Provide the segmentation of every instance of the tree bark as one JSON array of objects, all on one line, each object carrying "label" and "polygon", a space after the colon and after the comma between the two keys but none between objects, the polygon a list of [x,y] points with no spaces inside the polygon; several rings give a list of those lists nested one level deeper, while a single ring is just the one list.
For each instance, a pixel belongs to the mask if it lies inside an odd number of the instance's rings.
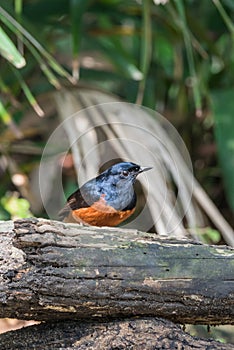
[{"label": "tree bark", "polygon": [[202,350],[232,350],[234,345],[228,344],[222,344],[210,339],[201,339],[193,337],[185,332],[178,326],[168,321],[162,319],[148,318],[132,319],[96,322],[92,321],[76,322],[72,321],[56,322],[49,322],[0,335],[0,346],[1,350],[29,350],[33,349],[44,350],[60,349],[79,350],[118,350],[122,349],[133,350],[154,350],[169,349],[173,350],[178,349],[189,350],[193,349]]},{"label": "tree bark", "polygon": [[155,316],[165,318],[175,322],[197,324],[234,324],[234,249],[221,246],[207,246],[184,240],[180,241],[168,238],[159,238],[155,235],[140,232],[136,230],[125,230],[118,228],[105,228],[87,227],[33,218],[1,224],[0,248],[0,317],[41,320],[90,319],[107,317]]}]

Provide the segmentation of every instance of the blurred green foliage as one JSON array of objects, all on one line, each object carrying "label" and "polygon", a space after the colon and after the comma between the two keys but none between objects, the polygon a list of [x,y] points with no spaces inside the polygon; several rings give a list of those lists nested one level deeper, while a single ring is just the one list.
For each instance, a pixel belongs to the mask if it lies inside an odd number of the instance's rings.
[{"label": "blurred green foliage", "polygon": [[[44,116],[43,105],[38,104],[38,96],[60,88],[67,80],[74,85],[79,77],[80,83],[100,87],[121,97],[127,101],[140,103],[162,113],[179,129],[191,153],[195,166],[195,173],[216,201],[216,190],[210,178],[214,172],[221,182],[221,175],[211,153],[204,157],[207,145],[217,144],[227,197],[230,205],[234,211],[234,166],[233,156],[234,128],[232,115],[234,111],[234,105],[232,97],[234,58],[233,44],[234,32],[233,26],[234,10],[233,2],[229,0],[198,1],[194,0],[171,0],[162,5],[150,0],[137,1],[133,0],[49,0],[2,0],[0,8],[1,38],[0,52],[3,56],[1,60],[0,95],[0,118],[3,124],[0,129],[1,151],[14,159],[15,153],[11,146],[18,138],[25,139],[18,127],[24,118],[28,101],[39,116]],[[15,189],[11,182],[4,177],[2,192],[6,192],[9,186]],[[10,129],[14,136],[6,137],[5,132]],[[16,159],[19,169],[28,174]],[[33,143],[38,147],[38,137]],[[223,206],[221,198],[217,205]]]},{"label": "blurred green foliage", "polygon": [[1,198],[1,204],[4,210],[5,210],[2,214],[4,218],[4,219],[15,218],[24,218],[31,217],[32,215],[29,209],[30,208],[30,204],[29,203],[26,199],[22,198],[18,198],[17,195],[11,194],[10,194]]},{"label": "blurred green foliage", "polygon": [[227,197],[234,213],[234,115],[233,117],[234,109],[233,99],[234,93],[234,89],[229,88],[216,92],[214,91],[212,95],[213,107],[213,111],[215,123],[215,132],[217,143],[220,161],[221,166],[224,178],[227,196]]},{"label": "blurred green foliage", "polygon": [[216,230],[212,228],[208,227],[199,230],[198,228],[197,231],[197,235],[200,236],[200,237],[202,241],[203,242],[207,244],[215,244],[219,243],[221,239],[221,235],[220,235],[219,231]]}]

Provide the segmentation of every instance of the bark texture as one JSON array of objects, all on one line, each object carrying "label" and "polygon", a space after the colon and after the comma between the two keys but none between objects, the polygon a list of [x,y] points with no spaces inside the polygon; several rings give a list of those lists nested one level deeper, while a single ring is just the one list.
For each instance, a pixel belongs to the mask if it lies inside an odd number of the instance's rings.
[{"label": "bark texture", "polygon": [[69,321],[63,322],[50,322],[36,326],[32,326],[16,331],[0,335],[0,346],[1,350],[38,350],[66,349],[73,350],[149,350],[160,350],[164,349],[179,350],[188,350],[192,349],[203,350],[232,350],[234,345],[228,344],[222,344],[210,339],[201,339],[193,337],[182,331],[179,327],[168,321],[152,318],[145,318],[141,319],[133,319],[98,322],[74,322]]},{"label": "bark texture", "polygon": [[0,235],[0,317],[41,320],[90,319],[109,317],[153,316],[165,318],[175,322],[198,324],[234,324],[234,250],[226,247],[201,245],[190,241],[162,238],[134,230],[123,230],[119,228],[95,228],[39,219],[26,219],[0,225],[2,233]]}]

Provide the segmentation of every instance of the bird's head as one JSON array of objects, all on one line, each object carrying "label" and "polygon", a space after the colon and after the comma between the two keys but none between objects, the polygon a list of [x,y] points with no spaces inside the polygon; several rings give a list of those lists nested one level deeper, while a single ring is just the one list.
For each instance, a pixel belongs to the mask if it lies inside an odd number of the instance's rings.
[{"label": "bird's head", "polygon": [[153,168],[149,167],[142,167],[134,163],[130,162],[122,162],[114,165],[109,168],[103,173],[99,176],[104,176],[105,178],[110,180],[114,184],[118,186],[120,186],[129,183],[133,184],[135,181],[137,176],[141,173],[149,170]]}]

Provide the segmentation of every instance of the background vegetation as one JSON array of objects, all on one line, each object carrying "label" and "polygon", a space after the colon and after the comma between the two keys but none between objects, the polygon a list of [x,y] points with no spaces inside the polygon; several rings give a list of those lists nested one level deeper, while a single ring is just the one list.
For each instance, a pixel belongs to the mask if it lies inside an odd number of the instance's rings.
[{"label": "background vegetation", "polygon": [[[140,104],[160,112],[177,128],[184,140],[192,158],[195,175],[229,223],[233,226],[234,198],[234,65],[234,4],[232,0],[197,1],[193,0],[141,0],[49,0],[2,0],[0,8],[0,51],[1,55],[0,96],[0,173],[1,177],[0,196],[0,219],[5,219],[35,215],[44,215],[41,208],[33,205],[36,201],[31,190],[34,185],[35,172],[48,137],[58,123],[57,116],[48,99],[50,92],[74,85],[100,88],[104,91],[111,92],[126,101]],[[215,231],[207,230],[207,242],[223,243],[224,239]],[[64,173],[68,177],[67,195],[75,182],[72,165],[68,166]]]},{"label": "background vegetation", "polygon": [[0,34],[1,70],[0,86],[1,150],[0,168],[1,174],[1,218],[6,219],[13,215],[25,216],[30,208],[24,198],[31,202],[29,178],[42,152],[44,143],[55,125],[52,117],[42,120],[43,115],[47,115],[46,94],[66,84],[84,83],[88,86],[95,86],[112,92],[126,101],[140,103],[162,113],[180,132],[189,150],[193,162],[195,175],[227,219],[231,224],[234,207],[234,127],[233,108],[234,58],[233,43],[234,27],[233,23],[234,7],[233,2],[229,0],[198,1],[192,0],[151,1],[89,0],[52,0],[48,2],[44,0],[2,0],[0,10],[1,29]]}]

